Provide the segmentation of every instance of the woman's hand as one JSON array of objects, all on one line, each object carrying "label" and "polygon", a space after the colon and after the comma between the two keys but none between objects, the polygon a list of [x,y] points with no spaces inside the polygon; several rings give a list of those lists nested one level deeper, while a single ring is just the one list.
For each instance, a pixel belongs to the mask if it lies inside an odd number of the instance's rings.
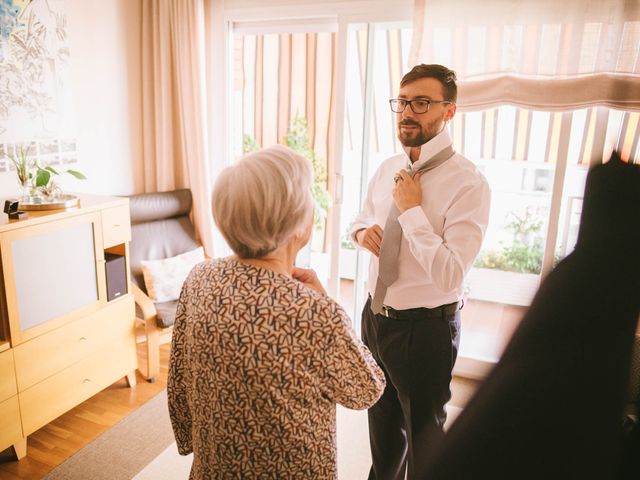
[{"label": "woman's hand", "polygon": [[296,267],[294,266],[291,274],[293,279],[298,280],[306,286],[319,292],[326,295],[326,291],[320,282],[315,271],[311,269],[307,269]]}]

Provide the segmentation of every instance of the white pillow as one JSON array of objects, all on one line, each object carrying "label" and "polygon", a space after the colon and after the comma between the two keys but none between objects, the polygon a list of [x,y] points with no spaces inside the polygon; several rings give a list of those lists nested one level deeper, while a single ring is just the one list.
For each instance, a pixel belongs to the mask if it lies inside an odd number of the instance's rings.
[{"label": "white pillow", "polygon": [[203,246],[196,249],[170,258],[159,260],[149,260],[141,261],[141,266],[147,293],[151,300],[158,303],[170,301],[178,299],[183,284],[192,268],[197,264],[205,260]]}]

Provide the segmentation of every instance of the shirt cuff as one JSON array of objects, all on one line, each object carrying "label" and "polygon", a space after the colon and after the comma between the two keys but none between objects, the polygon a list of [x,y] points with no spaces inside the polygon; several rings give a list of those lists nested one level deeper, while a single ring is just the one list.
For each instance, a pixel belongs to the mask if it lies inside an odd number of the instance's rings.
[{"label": "shirt cuff", "polygon": [[408,234],[419,228],[425,229],[426,227],[429,232],[433,232],[433,228],[430,223],[424,212],[420,206],[416,206],[409,209],[402,213],[398,217],[398,221],[403,231]]},{"label": "shirt cuff", "polygon": [[359,250],[368,251],[358,243],[356,237],[356,233],[361,230],[367,228],[365,225],[360,225],[362,226],[353,227],[349,235],[352,242],[358,251]]}]

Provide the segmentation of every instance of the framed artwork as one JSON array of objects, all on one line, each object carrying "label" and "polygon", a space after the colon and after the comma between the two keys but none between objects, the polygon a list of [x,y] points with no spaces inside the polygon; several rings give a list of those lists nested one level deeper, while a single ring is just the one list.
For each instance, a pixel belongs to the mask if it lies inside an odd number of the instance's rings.
[{"label": "framed artwork", "polygon": [[14,155],[23,147],[29,149],[29,155],[41,165],[61,166],[77,162],[77,146],[69,63],[70,57],[67,36],[67,26],[63,0],[0,0],[0,173],[12,170],[5,154]]}]

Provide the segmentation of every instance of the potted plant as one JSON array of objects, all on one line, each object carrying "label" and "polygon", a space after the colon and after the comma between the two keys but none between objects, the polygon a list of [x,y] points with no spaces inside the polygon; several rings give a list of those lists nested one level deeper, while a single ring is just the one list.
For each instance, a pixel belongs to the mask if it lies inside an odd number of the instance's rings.
[{"label": "potted plant", "polygon": [[[61,174],[51,166],[41,167],[36,161],[34,164],[35,169],[34,188],[43,199],[49,201],[54,200],[63,193],[57,183],[52,178]],[[78,179],[84,180],[87,177],[80,172],[72,169],[68,169],[61,173],[67,173]]]},{"label": "potted plant", "polygon": [[[316,206],[314,217],[314,227],[316,231],[322,231],[325,224],[327,212],[331,202],[331,197],[326,188],[327,176],[325,167],[321,165],[317,158],[314,150],[309,145],[307,120],[303,117],[295,117],[290,123],[289,128],[284,139],[284,144],[302,156],[310,160],[314,173],[314,182],[312,188],[313,195]],[[253,138],[247,134],[243,134],[243,155],[258,150],[259,147]]]},{"label": "potted plant", "polygon": [[32,185],[31,187],[32,169],[34,164],[35,163],[28,158],[29,148],[25,148],[21,145],[18,155],[4,154],[9,159],[16,170],[17,177],[21,192],[21,200],[24,201],[31,195]]},{"label": "potted plant", "polygon": [[16,170],[17,177],[21,190],[20,203],[24,204],[53,202],[61,196],[62,192],[58,184],[54,181],[54,177],[66,172],[78,179],[86,179],[86,176],[77,170],[69,169],[59,172],[51,166],[41,167],[38,162],[29,158],[29,147],[20,146],[18,155],[5,154],[9,159]]},{"label": "potted plant", "polygon": [[543,254],[543,237],[541,232],[543,223],[540,212],[535,212],[529,207],[523,212],[510,212],[504,228],[512,234],[512,240],[507,244],[500,241],[501,250],[487,249],[481,251],[466,278],[465,287],[470,298],[500,303],[525,306],[529,304],[539,285]]}]

